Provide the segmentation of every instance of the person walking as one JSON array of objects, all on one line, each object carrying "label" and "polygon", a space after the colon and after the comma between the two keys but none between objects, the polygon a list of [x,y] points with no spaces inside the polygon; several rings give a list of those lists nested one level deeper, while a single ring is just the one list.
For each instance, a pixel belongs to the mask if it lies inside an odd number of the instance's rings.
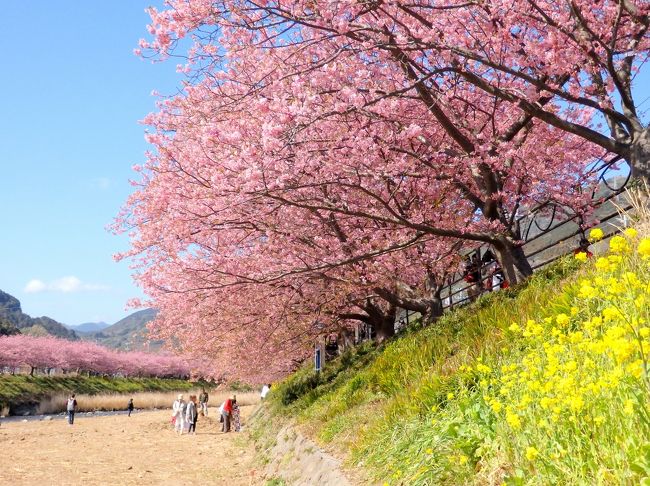
[{"label": "person walking", "polygon": [[222,406],[222,421],[223,423],[222,428],[222,432],[226,433],[230,431],[231,426],[232,408],[232,396],[231,398],[227,398],[224,402]]},{"label": "person walking", "polygon": [[199,399],[200,409],[204,416],[208,417],[208,407],[207,405],[209,398],[207,391],[203,388],[202,387],[202,391],[200,395],[199,394]]},{"label": "person walking", "polygon": [[71,427],[72,426],[74,422],[74,417],[77,407],[77,403],[74,392],[68,399],[66,409],[68,417],[68,423]]},{"label": "person walking", "polygon": [[133,398],[130,398],[127,406],[128,414],[128,415],[130,418],[131,414],[134,409],[134,407]]},{"label": "person walking", "polygon": [[174,423],[175,431],[182,435],[185,427],[185,420],[186,404],[183,399],[183,395],[179,394],[177,398],[173,403],[172,408],[172,419]]},{"label": "person walking", "polygon": [[271,384],[264,384],[261,391],[260,396],[262,400],[264,400],[269,392],[271,387]]},{"label": "person walking", "polygon": [[186,411],[186,415],[185,419],[188,424],[188,434],[192,433],[195,434],[196,432],[196,425],[198,418],[198,414],[195,395],[190,395],[189,400],[187,404]]}]

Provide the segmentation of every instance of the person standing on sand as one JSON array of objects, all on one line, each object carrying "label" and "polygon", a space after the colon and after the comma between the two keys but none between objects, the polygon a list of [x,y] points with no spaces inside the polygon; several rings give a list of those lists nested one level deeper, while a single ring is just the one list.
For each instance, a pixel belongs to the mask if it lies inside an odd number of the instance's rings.
[{"label": "person standing on sand", "polygon": [[222,406],[222,423],[223,421],[222,432],[226,433],[230,432],[231,424],[231,420],[233,408],[232,401],[232,397],[226,399]]},{"label": "person standing on sand", "polygon": [[192,433],[196,434],[196,424],[198,419],[198,415],[196,401],[196,395],[190,395],[188,403],[186,409],[186,420],[189,425],[188,428],[188,434]]},{"label": "person standing on sand", "polygon": [[68,399],[66,409],[68,417],[68,423],[71,427],[72,426],[74,422],[74,416],[76,411],[77,405],[77,403],[74,392]]},{"label": "person standing on sand", "polygon": [[130,418],[131,414],[134,409],[134,407],[133,398],[130,398],[127,406],[128,414],[128,415]]},{"label": "person standing on sand", "polygon": [[207,405],[209,398],[207,391],[203,388],[202,387],[202,391],[200,395],[199,394],[199,399],[200,409],[204,416],[208,417],[208,407]]},{"label": "person standing on sand", "polygon": [[182,435],[185,427],[185,417],[186,405],[183,399],[183,395],[179,394],[177,398],[173,403],[172,408],[172,418],[174,425],[175,431]]}]

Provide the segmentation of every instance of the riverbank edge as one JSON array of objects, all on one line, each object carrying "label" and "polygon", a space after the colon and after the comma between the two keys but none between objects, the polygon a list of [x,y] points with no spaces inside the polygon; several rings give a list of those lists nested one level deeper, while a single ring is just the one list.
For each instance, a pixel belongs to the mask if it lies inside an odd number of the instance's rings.
[{"label": "riverbank edge", "polygon": [[20,375],[0,375],[0,415],[11,416],[30,414],[34,414],[41,402],[57,395],[73,393],[93,395],[100,394],[125,394],[141,392],[181,392],[186,391],[209,384],[202,382],[191,382],[187,380],[179,379],[147,378],[118,378],[90,377],[79,375],[37,376]]},{"label": "riverbank edge", "polygon": [[309,486],[316,484],[323,486],[352,486],[360,484],[369,484],[365,479],[360,479],[351,471],[344,470],[341,459],[323,449],[296,425],[295,421],[279,416],[271,411],[268,403],[261,403],[251,414],[249,421],[250,436],[255,445],[256,455],[255,460],[268,484],[287,486]]}]

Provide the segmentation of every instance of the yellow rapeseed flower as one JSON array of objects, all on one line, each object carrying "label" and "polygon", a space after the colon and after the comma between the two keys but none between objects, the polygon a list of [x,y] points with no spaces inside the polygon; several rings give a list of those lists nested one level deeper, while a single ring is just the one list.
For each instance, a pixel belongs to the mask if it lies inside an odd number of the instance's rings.
[{"label": "yellow rapeseed flower", "polygon": [[587,260],[587,254],[584,252],[579,252],[575,254],[574,258],[580,262],[586,262]]},{"label": "yellow rapeseed flower", "polygon": [[576,412],[581,410],[584,406],[584,401],[581,396],[577,395],[579,396],[574,396],[569,399],[568,404],[571,410],[576,411]]},{"label": "yellow rapeseed flower", "polygon": [[604,232],[599,228],[595,228],[590,231],[589,236],[589,238],[588,236],[589,241],[594,242],[600,241],[604,236]]},{"label": "yellow rapeseed flower", "polygon": [[556,316],[556,322],[559,326],[563,327],[567,325],[570,321],[570,317],[563,313],[561,313]]},{"label": "yellow rapeseed flower", "polygon": [[508,328],[510,332],[517,333],[521,332],[521,329],[519,325],[515,323],[514,323]]},{"label": "yellow rapeseed flower", "polygon": [[637,250],[640,255],[644,257],[650,257],[650,238],[643,238],[640,242],[638,246]]},{"label": "yellow rapeseed flower", "polygon": [[489,373],[491,372],[491,368],[481,363],[480,363],[476,365],[476,369],[478,373]]},{"label": "yellow rapeseed flower", "polygon": [[582,283],[579,292],[579,297],[583,298],[584,299],[592,299],[598,296],[598,292],[597,289],[592,286],[588,283]]},{"label": "yellow rapeseed flower", "polygon": [[608,259],[603,257],[599,257],[596,261],[595,265],[597,269],[598,270],[602,272],[606,272],[610,270],[611,266],[609,261]]},{"label": "yellow rapeseed flower", "polygon": [[536,448],[531,446],[532,447],[527,447],[525,455],[526,457],[529,461],[533,461],[538,457],[539,453],[539,452]]},{"label": "yellow rapeseed flower", "polygon": [[612,237],[610,241],[609,247],[611,252],[616,253],[624,253],[629,250],[629,245],[627,240],[623,237],[619,235],[615,235],[617,236]]},{"label": "yellow rapeseed flower", "polygon": [[616,265],[622,262],[622,258],[621,255],[612,254],[607,257],[610,263],[611,264],[615,266]]},{"label": "yellow rapeseed flower", "polygon": [[621,313],[620,312],[617,308],[613,307],[608,307],[604,309],[603,308],[602,314],[605,322],[608,322],[613,321],[621,317]]},{"label": "yellow rapeseed flower", "polygon": [[520,417],[516,414],[510,411],[506,413],[506,420],[509,425],[514,429],[516,430],[520,429],[522,424],[521,421]]},{"label": "yellow rapeseed flower", "polygon": [[629,238],[633,239],[637,237],[638,233],[636,229],[632,228],[626,228],[623,233]]}]

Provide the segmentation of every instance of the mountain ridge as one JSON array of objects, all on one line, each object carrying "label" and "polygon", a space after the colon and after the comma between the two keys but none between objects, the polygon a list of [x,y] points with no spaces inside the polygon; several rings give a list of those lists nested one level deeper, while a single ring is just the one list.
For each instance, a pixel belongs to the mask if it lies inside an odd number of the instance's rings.
[{"label": "mountain ridge", "polygon": [[0,289],[0,336],[4,335],[23,334],[35,336],[52,336],[72,340],[83,340],[92,341],[107,347],[120,350],[142,350],[155,351],[161,349],[164,343],[160,341],[147,341],[148,330],[146,325],[156,317],[158,311],[150,308],[137,311],[130,314],[113,324],[102,322],[89,322],[74,326],[66,325],[46,316],[32,317],[24,313],[20,302],[17,298],[5,292]]},{"label": "mountain ridge", "polygon": [[154,341],[148,342],[147,337],[148,331],[146,325],[156,317],[157,313],[157,309],[147,308],[135,312],[130,314],[114,324],[95,332],[83,333],[81,337],[85,340],[91,340],[107,347],[124,350],[135,350],[146,349],[151,351],[160,349],[163,345],[163,341]]},{"label": "mountain ridge", "polygon": [[112,325],[105,322],[101,321],[99,322],[88,322],[73,326],[65,326],[72,330],[73,330],[79,334],[86,333],[97,332],[102,330]]},{"label": "mountain ridge", "polygon": [[75,331],[69,329],[63,324],[47,316],[33,317],[23,312],[20,301],[15,297],[5,292],[0,290],[0,320],[4,323],[2,327],[7,330],[9,334],[16,334],[16,330],[23,334],[34,335],[50,335],[70,340],[78,340],[79,337]]}]

